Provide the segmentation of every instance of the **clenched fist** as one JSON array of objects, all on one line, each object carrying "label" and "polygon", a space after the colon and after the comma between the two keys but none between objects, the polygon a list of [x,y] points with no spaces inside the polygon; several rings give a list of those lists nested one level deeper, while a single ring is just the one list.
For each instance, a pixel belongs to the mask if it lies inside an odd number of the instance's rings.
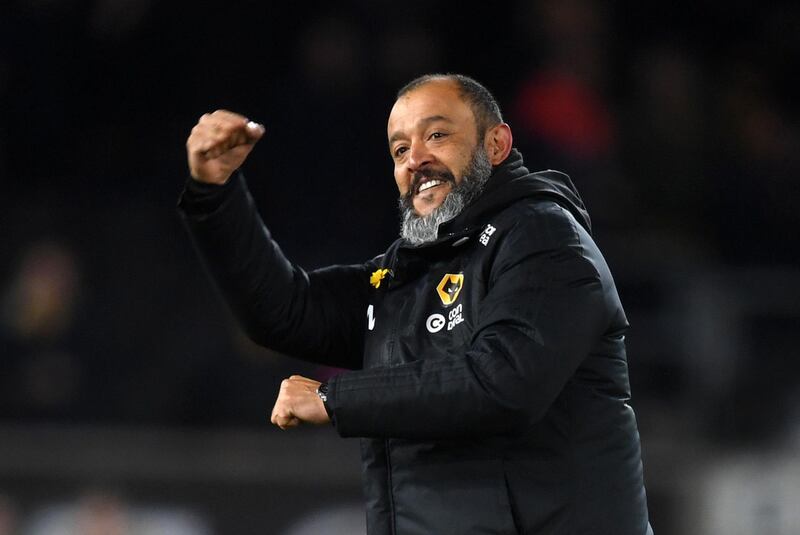
[{"label": "clenched fist", "polygon": [[204,114],[192,130],[186,144],[188,160],[191,176],[197,181],[213,184],[224,184],[235,170],[239,168],[247,157],[255,144],[264,135],[264,127],[238,114],[224,110],[218,110],[210,114]]},{"label": "clenched fist", "polygon": [[330,422],[325,406],[317,393],[317,389],[321,383],[301,376],[295,375],[282,381],[278,397],[271,414],[271,422],[283,429],[297,426],[301,423],[324,424]]}]

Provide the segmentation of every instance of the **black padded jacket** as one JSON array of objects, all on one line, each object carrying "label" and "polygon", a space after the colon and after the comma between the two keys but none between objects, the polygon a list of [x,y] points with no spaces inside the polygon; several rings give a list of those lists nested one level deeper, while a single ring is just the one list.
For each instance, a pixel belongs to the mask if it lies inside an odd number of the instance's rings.
[{"label": "black padded jacket", "polygon": [[551,535],[645,535],[650,533],[637,425],[631,406],[624,336],[628,326],[610,271],[591,236],[589,217],[569,177],[556,171],[529,173],[516,150],[494,171],[483,194],[457,217],[439,228],[438,240],[418,247],[397,239],[383,255],[360,265],[330,267],[308,272],[286,259],[260,219],[240,174],[221,187],[190,182],[178,205],[198,251],[236,316],[254,341],[299,358],[348,369],[330,381],[327,406],[340,436],[362,438],[363,476],[369,535],[522,534]]}]

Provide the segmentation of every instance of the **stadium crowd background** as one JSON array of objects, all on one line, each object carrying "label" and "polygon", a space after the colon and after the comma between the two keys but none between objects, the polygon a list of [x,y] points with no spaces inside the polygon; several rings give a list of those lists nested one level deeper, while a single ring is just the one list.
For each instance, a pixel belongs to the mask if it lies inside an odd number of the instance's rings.
[{"label": "stadium crowd background", "polygon": [[798,80],[800,76],[800,6],[792,2],[657,2],[564,0],[517,1],[479,6],[454,2],[229,3],[217,5],[147,0],[9,0],[0,12],[0,171],[3,205],[0,215],[0,535],[78,533],[48,527],[66,514],[86,533],[133,533],[130,518],[137,517],[138,532],[220,533],[314,533],[313,514],[360,515],[355,442],[337,440],[331,430],[306,430],[289,439],[267,424],[279,381],[293,372],[322,378],[335,373],[257,348],[242,337],[201,269],[174,207],[187,173],[183,143],[198,116],[218,108],[235,110],[265,124],[268,132],[246,165],[250,188],[272,232],[289,256],[305,267],[364,260],[380,253],[397,234],[396,194],[385,138],[385,121],[397,88],[418,73],[444,71],[471,74],[495,92],[530,169],[560,169],[571,175],[593,215],[594,233],[614,272],[632,328],[628,337],[631,378],[645,456],[645,473],[654,528],[658,534],[796,533],[800,495],[800,253]]}]

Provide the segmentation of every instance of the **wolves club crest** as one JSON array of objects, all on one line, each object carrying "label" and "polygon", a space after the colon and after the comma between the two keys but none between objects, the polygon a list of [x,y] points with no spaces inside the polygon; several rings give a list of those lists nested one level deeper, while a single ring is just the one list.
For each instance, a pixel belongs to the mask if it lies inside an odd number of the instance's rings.
[{"label": "wolves club crest", "polygon": [[452,304],[456,301],[463,286],[464,276],[463,274],[446,274],[436,288],[443,305],[448,306]]}]

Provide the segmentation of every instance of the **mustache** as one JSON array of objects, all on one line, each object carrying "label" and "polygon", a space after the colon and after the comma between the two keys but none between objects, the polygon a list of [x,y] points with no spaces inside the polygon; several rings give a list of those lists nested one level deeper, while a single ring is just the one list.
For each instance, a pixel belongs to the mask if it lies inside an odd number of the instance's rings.
[{"label": "mustache", "polygon": [[408,210],[413,209],[413,197],[418,190],[420,183],[424,180],[428,179],[430,180],[435,179],[444,181],[450,183],[453,188],[457,185],[454,174],[446,169],[439,170],[430,168],[415,172],[412,176],[411,184],[409,190],[400,199],[400,204],[403,209]]},{"label": "mustache", "polygon": [[431,169],[423,169],[425,170],[415,172],[412,177],[411,187],[409,192],[416,192],[421,182],[426,179],[431,180],[435,179],[444,181],[454,185],[456,181],[453,173],[446,169],[441,170]]},{"label": "mustache", "polygon": [[415,173],[414,172],[412,183],[412,188],[415,192],[422,181],[426,179],[436,179],[441,180],[455,184],[455,177],[452,172],[446,169],[441,170],[431,169],[426,169]]}]

